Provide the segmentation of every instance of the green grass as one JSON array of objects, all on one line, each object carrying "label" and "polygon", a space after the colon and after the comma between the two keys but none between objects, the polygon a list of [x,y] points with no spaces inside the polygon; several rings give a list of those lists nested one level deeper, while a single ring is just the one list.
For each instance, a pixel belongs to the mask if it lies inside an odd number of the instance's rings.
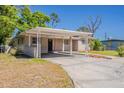
[{"label": "green grass", "polygon": [[118,55],[117,51],[111,50],[107,50],[103,51],[91,51],[88,53],[95,54],[99,54],[109,56],[118,56]]},{"label": "green grass", "polygon": [[24,57],[20,58],[15,58],[17,57],[10,55],[12,54],[8,54],[0,53],[0,61],[9,62],[7,63],[12,62],[22,62],[20,61],[24,62],[25,61],[27,63],[47,63],[49,61],[39,58],[24,58],[26,57],[22,58]]},{"label": "green grass", "polygon": [[29,61],[32,63],[47,63],[49,61],[45,60],[44,60],[40,58],[33,58]]}]

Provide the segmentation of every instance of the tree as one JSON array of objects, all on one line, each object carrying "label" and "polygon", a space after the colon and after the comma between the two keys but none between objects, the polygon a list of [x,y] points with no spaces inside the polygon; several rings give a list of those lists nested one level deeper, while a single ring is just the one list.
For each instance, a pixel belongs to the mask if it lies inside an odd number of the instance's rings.
[{"label": "tree", "polygon": [[35,23],[31,25],[35,27],[37,26],[44,27],[48,26],[45,24],[49,22],[50,22],[50,17],[45,15],[45,14],[42,13],[38,11],[36,12],[34,12],[32,16],[32,23]]},{"label": "tree", "polygon": [[88,27],[84,26],[82,26],[78,28],[77,31],[84,32],[89,32],[89,31]]},{"label": "tree", "polygon": [[46,23],[48,23],[50,20],[49,16],[46,15],[41,12],[37,11],[33,13],[31,11],[29,7],[30,6],[25,6],[21,8],[20,16],[21,14],[19,21],[18,19],[19,26],[20,27],[18,27],[20,31],[24,31],[28,29],[30,29],[36,27],[46,27],[47,26]]},{"label": "tree", "polygon": [[24,31],[28,29],[32,28],[31,25],[31,21],[32,13],[29,7],[30,6],[22,6],[24,7],[19,7],[19,16],[20,14],[18,21],[18,27],[19,31]]},{"label": "tree", "polygon": [[[22,31],[25,31],[32,28],[39,27],[46,27],[48,22],[50,22],[50,17],[39,11],[31,12],[33,11],[31,11],[29,6],[18,6],[8,5],[2,6],[1,4],[0,9],[0,44],[4,44],[7,38],[11,37],[13,34],[13,33],[17,32],[15,33],[17,34]],[[52,22],[54,22],[51,24],[54,24],[58,22],[58,15],[56,15],[54,14],[52,18]]]},{"label": "tree", "polygon": [[57,25],[60,21],[59,16],[55,13],[51,13],[50,16],[51,21],[51,25],[53,28],[57,26]]},{"label": "tree", "polygon": [[94,21],[92,17],[89,17],[90,24],[89,22],[88,26],[87,24],[89,31],[93,33],[93,37],[94,35],[94,34],[100,26],[102,21],[101,22],[101,17],[97,16]]},{"label": "tree", "polygon": [[18,15],[18,12],[15,6],[9,5],[4,5],[6,6],[0,5],[0,44],[4,44],[6,42],[6,38],[9,38],[12,34],[16,28],[18,18],[17,13]]},{"label": "tree", "polygon": [[97,39],[93,39],[95,40],[91,40],[89,45],[90,45],[91,50],[96,50],[97,51],[106,49],[105,48],[105,46]]}]

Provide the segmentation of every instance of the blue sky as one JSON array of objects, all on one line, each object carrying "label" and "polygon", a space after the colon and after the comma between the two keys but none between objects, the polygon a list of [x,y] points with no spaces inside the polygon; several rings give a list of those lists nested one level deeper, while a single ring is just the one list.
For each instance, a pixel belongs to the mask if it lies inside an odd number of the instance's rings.
[{"label": "blue sky", "polygon": [[30,7],[33,12],[36,11],[40,11],[46,14],[46,15],[50,15],[53,11],[54,12],[58,14],[60,19],[60,23],[58,24],[56,28],[64,28],[70,30],[75,30],[79,27],[83,25],[87,25],[89,21],[88,22],[88,17],[91,16],[93,17],[100,16],[102,17],[102,23],[100,27],[95,34],[95,37],[101,40],[104,40],[105,34],[106,32],[108,37],[111,37],[115,39],[124,39],[124,6],[93,6],[88,6],[84,5],[78,6],[73,6],[69,5],[67,6],[57,5],[59,6],[53,5],[54,6],[47,5],[43,6],[43,5],[40,6],[36,5],[34,6],[30,6]]}]

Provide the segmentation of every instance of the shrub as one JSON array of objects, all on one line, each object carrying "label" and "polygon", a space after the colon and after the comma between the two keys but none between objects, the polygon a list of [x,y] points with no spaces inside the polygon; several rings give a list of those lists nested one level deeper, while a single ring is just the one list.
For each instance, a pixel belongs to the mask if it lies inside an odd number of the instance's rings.
[{"label": "shrub", "polygon": [[105,47],[99,40],[95,39],[93,40],[91,40],[90,43],[90,49],[93,50],[100,51],[101,50],[105,50]]},{"label": "shrub", "polygon": [[117,50],[118,54],[120,57],[124,57],[124,45],[120,45],[122,46],[119,46]]}]

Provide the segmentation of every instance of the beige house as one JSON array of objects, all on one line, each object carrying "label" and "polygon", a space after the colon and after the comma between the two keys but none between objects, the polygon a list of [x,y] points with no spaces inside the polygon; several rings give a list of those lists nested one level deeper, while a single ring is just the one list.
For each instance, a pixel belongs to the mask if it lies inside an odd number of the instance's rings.
[{"label": "beige house", "polygon": [[42,27],[36,27],[38,28],[31,29],[27,31],[21,33],[18,40],[18,49],[22,51],[25,54],[33,57],[40,58],[43,53],[47,53],[52,52],[52,53],[56,52],[60,52],[64,53],[67,52],[71,54],[74,52],[72,51],[86,51],[90,49],[88,44],[88,40],[92,38],[92,33],[83,32],[79,32],[67,30],[59,29],[46,28]]}]

